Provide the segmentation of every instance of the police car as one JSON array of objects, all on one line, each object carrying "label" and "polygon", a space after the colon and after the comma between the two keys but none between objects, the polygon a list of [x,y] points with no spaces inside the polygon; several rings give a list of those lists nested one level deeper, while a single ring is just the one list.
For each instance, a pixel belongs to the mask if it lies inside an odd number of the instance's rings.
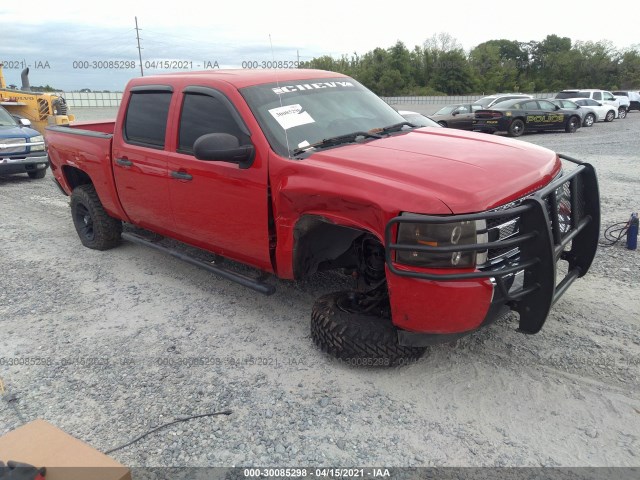
[{"label": "police car", "polygon": [[528,131],[563,130],[570,133],[574,133],[581,126],[582,120],[580,115],[574,111],[562,108],[546,100],[536,99],[518,99],[502,102],[491,109],[476,111],[473,126],[473,130],[487,133],[504,132],[513,137],[517,137]]}]

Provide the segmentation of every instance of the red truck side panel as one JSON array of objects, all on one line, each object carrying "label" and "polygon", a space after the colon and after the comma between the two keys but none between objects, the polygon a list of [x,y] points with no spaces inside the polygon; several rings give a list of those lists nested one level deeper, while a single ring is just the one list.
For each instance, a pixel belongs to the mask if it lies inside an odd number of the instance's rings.
[{"label": "red truck side panel", "polygon": [[[132,223],[156,231],[173,231],[174,227],[169,198],[169,180],[167,166],[167,156],[165,152],[133,145],[123,145],[121,141],[114,140],[113,157],[113,172],[120,201]],[[131,162],[130,166],[118,164],[117,160]]]}]

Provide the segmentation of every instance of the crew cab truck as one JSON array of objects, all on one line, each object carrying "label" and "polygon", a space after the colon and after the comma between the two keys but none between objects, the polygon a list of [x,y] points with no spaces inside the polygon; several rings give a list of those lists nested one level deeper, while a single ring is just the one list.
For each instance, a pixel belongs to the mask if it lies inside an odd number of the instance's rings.
[{"label": "crew cab truck", "polygon": [[[46,138],[55,181],[70,198],[71,215],[82,244],[99,251],[116,246],[122,238],[166,251],[268,295],[275,289],[267,274],[292,281],[322,270],[337,269],[354,278],[353,289],[318,298],[311,315],[311,335],[316,344],[337,358],[364,365],[395,365],[418,357],[433,343],[452,340],[484,326],[511,309],[519,312],[519,330],[530,334],[540,331],[552,306],[575,279],[586,274],[595,255],[600,224],[598,184],[593,166],[524,142],[463,131],[414,126],[357,81],[340,74],[318,70],[226,71],[171,74],[132,79],[127,85],[116,121],[48,127]],[[124,222],[255,267],[256,277],[243,276],[154,243],[142,234],[121,231]],[[556,281],[556,264],[567,262],[567,273]]]}]

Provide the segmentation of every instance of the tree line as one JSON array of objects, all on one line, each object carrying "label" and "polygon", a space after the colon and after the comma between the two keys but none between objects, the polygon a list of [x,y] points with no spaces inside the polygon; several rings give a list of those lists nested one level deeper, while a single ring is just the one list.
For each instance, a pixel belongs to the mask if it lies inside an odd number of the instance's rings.
[{"label": "tree line", "polygon": [[600,88],[610,90],[640,90],[640,44],[625,50],[616,49],[610,41],[590,42],[576,41],[555,35],[549,35],[542,41],[523,42],[501,39],[484,42],[466,52],[458,41],[448,33],[433,34],[433,36],[411,50],[401,41],[386,49],[376,48],[360,56],[356,53],[335,59],[330,56],[322,56],[303,63],[303,68],[314,68],[339,72],[351,76],[381,96],[459,94],[509,92],[553,92],[570,88]]}]

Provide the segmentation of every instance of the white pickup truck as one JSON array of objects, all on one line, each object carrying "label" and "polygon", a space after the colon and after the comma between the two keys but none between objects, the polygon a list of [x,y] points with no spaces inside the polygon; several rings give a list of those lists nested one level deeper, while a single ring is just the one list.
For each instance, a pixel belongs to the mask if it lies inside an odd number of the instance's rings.
[{"label": "white pickup truck", "polygon": [[604,104],[611,105],[615,107],[618,113],[617,118],[626,118],[627,110],[628,112],[629,102],[626,98],[626,105],[609,91],[597,89],[572,89],[570,90],[564,90],[556,94],[555,98],[561,99],[576,98],[589,98]]}]

